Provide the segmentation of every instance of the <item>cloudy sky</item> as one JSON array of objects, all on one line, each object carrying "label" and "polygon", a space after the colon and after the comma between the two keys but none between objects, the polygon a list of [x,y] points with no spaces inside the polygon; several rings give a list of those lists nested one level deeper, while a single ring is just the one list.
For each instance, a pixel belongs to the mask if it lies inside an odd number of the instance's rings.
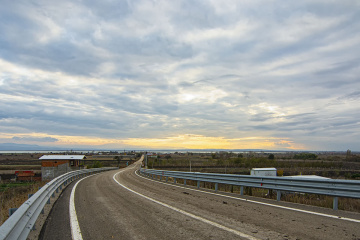
[{"label": "cloudy sky", "polygon": [[17,0],[2,1],[0,11],[0,143],[16,143],[75,148],[83,147],[117,149],[189,149],[193,148],[311,150],[360,150],[360,2],[355,0],[255,1],[200,0],[158,1],[124,1],[120,0],[82,1]]}]

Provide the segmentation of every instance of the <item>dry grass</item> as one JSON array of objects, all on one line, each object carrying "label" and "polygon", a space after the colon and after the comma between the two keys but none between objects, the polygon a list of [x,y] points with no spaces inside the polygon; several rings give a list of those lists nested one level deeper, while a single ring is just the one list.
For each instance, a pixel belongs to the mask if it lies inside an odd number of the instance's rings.
[{"label": "dry grass", "polygon": [[[8,219],[9,215],[9,209],[12,208],[17,208],[21,206],[28,198],[28,194],[32,194],[36,192],[37,191],[39,187],[43,186],[46,182],[35,182],[31,184],[18,184],[16,187],[14,184],[8,183],[8,187],[4,187],[0,193],[1,208],[0,217],[0,221],[1,225]],[[3,185],[7,183],[2,183],[2,185]]]}]

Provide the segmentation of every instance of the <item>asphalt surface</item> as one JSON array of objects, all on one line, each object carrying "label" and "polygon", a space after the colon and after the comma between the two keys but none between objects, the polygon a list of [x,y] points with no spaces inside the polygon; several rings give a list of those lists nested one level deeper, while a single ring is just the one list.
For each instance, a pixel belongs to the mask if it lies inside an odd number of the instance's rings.
[{"label": "asphalt surface", "polygon": [[[360,226],[359,222],[346,221],[341,218],[332,218],[263,205],[247,201],[229,198],[204,192],[184,188],[170,184],[165,184],[137,176],[134,171],[139,167],[138,163],[125,169],[98,174],[85,179],[78,184],[75,194],[75,204],[77,216],[83,239],[242,239],[360,239]],[[73,183],[64,190],[63,194],[55,204],[41,235],[41,239],[71,239],[69,216],[69,202],[70,194]],[[360,219],[360,214],[280,202],[281,205],[313,211],[355,219]],[[264,201],[273,204],[279,204],[275,201],[247,197],[248,200]],[[241,197],[237,194],[226,194],[232,196]]]},{"label": "asphalt surface", "polygon": [[58,199],[54,204],[39,235],[39,239],[60,240],[71,240],[72,238],[70,229],[69,212],[69,203],[70,195],[73,185],[74,187],[75,181],[66,187],[61,193]]}]

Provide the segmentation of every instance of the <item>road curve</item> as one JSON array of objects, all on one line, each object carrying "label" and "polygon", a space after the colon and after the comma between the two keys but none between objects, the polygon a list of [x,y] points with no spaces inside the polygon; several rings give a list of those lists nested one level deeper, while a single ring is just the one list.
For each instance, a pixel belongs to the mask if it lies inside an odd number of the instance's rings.
[{"label": "road curve", "polygon": [[[141,163],[137,162],[128,168],[120,170],[107,172],[86,178],[78,184],[75,194],[75,205],[77,217],[83,239],[240,239],[360,239],[360,233],[359,222],[354,222],[285,209],[225,197],[175,186],[171,184],[164,184],[141,177],[134,173]],[[69,202],[72,185],[58,202],[61,206],[55,206],[43,231],[42,239],[69,239],[69,220],[63,217],[64,212],[68,212],[68,205],[62,202]],[[298,207],[308,210],[321,212],[327,214],[341,214],[352,219],[360,219],[360,214],[344,212],[285,203],[279,203],[291,207]],[[57,216],[61,216],[62,223],[53,224]],[[275,200],[270,203],[277,204]],[[61,236],[63,231],[66,235]]]}]

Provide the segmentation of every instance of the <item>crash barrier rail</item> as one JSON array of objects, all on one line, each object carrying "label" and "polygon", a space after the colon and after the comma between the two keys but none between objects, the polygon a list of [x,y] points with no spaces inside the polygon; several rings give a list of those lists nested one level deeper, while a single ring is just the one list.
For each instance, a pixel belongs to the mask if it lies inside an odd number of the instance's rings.
[{"label": "crash barrier rail", "polygon": [[224,174],[189,172],[171,171],[148,169],[141,168],[140,173],[148,177],[153,178],[156,176],[161,181],[164,176],[166,183],[171,176],[176,184],[177,179],[184,179],[184,185],[186,185],[186,180],[190,180],[197,181],[197,188],[200,188],[200,182],[206,182],[215,183],[215,191],[218,192],[218,184],[224,184],[240,186],[240,195],[244,195],[244,187],[251,187],[269,189],[275,190],[277,193],[277,201],[280,201],[282,192],[292,192],[316,194],[333,196],[333,209],[338,210],[338,197],[360,198],[360,181],[356,180],[321,179],[307,178],[285,177],[252,176],[248,175]]},{"label": "crash barrier rail", "polygon": [[99,172],[118,169],[119,168],[98,168],[78,170],[66,173],[54,179],[42,187],[12,214],[0,227],[0,240],[7,239],[26,239],[32,229],[34,229],[35,223],[38,217],[43,210],[46,203],[50,203],[50,198],[55,196],[55,191],[56,193],[72,181],[85,176]]}]

